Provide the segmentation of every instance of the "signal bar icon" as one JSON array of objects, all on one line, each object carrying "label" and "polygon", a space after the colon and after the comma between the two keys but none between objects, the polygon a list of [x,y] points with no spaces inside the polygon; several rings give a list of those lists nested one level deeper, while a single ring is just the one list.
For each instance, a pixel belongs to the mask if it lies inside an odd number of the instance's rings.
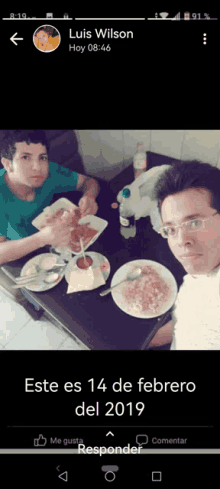
[{"label": "signal bar icon", "polygon": [[170,21],[177,20],[181,20],[181,16],[179,11],[176,16],[172,17],[167,17],[170,15],[166,12],[161,12],[160,14],[159,12],[159,16],[158,18],[158,13],[155,13],[155,17],[153,18],[149,18],[146,20],[172,20]]},{"label": "signal bar icon", "polygon": [[172,20],[180,20],[180,12],[174,17],[173,18]]}]

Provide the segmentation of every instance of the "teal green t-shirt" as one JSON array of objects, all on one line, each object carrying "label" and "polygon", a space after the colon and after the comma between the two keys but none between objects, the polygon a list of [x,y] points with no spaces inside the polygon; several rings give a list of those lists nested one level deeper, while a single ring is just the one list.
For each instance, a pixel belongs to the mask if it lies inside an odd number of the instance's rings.
[{"label": "teal green t-shirt", "polygon": [[50,205],[52,198],[55,193],[61,193],[71,191],[75,189],[77,185],[77,172],[72,171],[63,167],[57,163],[49,162],[49,175],[42,187],[36,189],[36,196],[34,202],[26,202],[19,199],[10,191],[5,182],[4,177],[5,169],[0,170],[0,235],[6,235],[7,239],[11,240],[18,239],[32,235],[38,231],[31,223],[43,210],[46,206]]}]

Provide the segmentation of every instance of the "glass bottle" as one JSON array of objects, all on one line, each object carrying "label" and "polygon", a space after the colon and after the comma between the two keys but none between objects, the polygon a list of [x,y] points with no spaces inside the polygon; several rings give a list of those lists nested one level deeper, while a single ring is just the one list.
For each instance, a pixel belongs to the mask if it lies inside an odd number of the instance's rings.
[{"label": "glass bottle", "polygon": [[132,195],[130,189],[126,188],[122,190],[122,200],[119,207],[120,232],[123,237],[127,239],[135,237],[136,233],[136,227],[135,214],[134,209],[132,205]]},{"label": "glass bottle", "polygon": [[133,161],[134,175],[135,179],[139,177],[142,173],[146,171],[147,166],[147,162],[146,151],[144,150],[144,146],[142,142],[137,144],[137,149],[134,155]]}]

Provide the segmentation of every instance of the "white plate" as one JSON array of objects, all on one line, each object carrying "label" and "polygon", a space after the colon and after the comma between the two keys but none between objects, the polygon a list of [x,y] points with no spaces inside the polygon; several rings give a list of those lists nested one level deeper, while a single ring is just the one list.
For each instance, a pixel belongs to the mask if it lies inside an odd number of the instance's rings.
[{"label": "white plate", "polygon": [[32,225],[38,229],[40,229],[40,225],[41,225],[45,218],[52,214],[56,211],[61,208],[65,208],[67,210],[71,209],[75,209],[78,207],[66,198],[60,198],[55,202],[51,205],[44,208],[43,212],[36,217],[32,222]]},{"label": "white plate", "polygon": [[[32,221],[32,225],[39,230],[41,224],[45,218],[50,215],[54,212],[61,208],[70,209],[78,209],[78,207],[66,198],[59,199],[50,206],[46,207],[43,212]],[[108,222],[105,220],[93,215],[89,215],[82,218],[79,222],[82,224],[90,223],[90,227],[97,231],[97,233],[85,247],[84,250],[87,250],[89,246],[91,246],[98,238],[107,226]],[[59,248],[59,247],[54,250],[60,253],[64,250],[70,248]],[[73,255],[80,255],[81,251],[77,253],[70,250]]]},{"label": "white plate", "polygon": [[[101,253],[91,252],[87,252],[86,255],[90,256],[93,260],[93,262],[92,269],[100,267],[101,271],[106,282],[110,274],[110,264],[107,258],[100,254]],[[72,259],[68,264],[66,270],[65,277],[67,282],[69,283],[70,279],[70,274],[73,270],[78,268],[76,264],[77,260],[78,260],[78,256]]]},{"label": "white plate", "polygon": [[175,279],[171,272],[165,267],[159,263],[149,260],[135,260],[127,263],[120,267],[114,275],[111,282],[111,287],[115,285],[124,279],[130,271],[135,267],[151,266],[165,282],[170,289],[170,294],[167,300],[163,303],[159,313],[151,313],[149,314],[137,311],[130,305],[127,302],[122,293],[123,289],[127,286],[126,282],[125,282],[114,289],[111,292],[113,299],[117,306],[124,312],[134,317],[141,318],[152,318],[157,317],[163,314],[168,311],[175,302],[178,290],[177,284]]},{"label": "white plate", "polygon": [[[36,270],[35,265],[38,265],[43,258],[48,257],[55,256],[57,259],[57,255],[49,253],[45,253],[36,256],[28,261],[24,266],[21,271],[20,277],[28,276],[29,274],[36,273]],[[54,287],[59,284],[62,279],[63,279],[64,273],[60,273],[58,278],[55,282],[46,284],[40,277],[39,279],[39,283],[37,284],[24,285],[24,289],[25,288],[31,291],[36,292],[46,291]]]}]

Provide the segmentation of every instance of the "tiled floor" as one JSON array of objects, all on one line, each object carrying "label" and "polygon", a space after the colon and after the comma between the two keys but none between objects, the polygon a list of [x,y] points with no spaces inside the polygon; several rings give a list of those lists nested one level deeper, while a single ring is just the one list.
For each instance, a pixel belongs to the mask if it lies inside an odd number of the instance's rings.
[{"label": "tiled floor", "polygon": [[43,316],[40,321],[35,321],[21,305],[17,303],[7,291],[0,287],[0,350],[80,350],[80,347],[68,334],[61,330]]}]

